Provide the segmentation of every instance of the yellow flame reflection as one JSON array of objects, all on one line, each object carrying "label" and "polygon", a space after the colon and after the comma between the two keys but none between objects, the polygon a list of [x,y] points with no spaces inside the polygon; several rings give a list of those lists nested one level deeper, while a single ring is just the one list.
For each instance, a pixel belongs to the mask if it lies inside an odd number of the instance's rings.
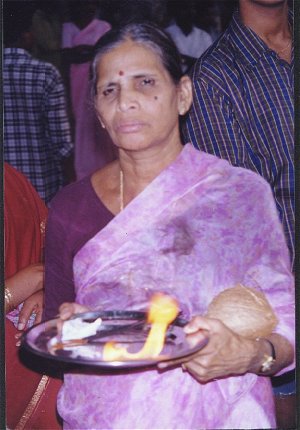
[{"label": "yellow flame reflection", "polygon": [[178,314],[179,308],[176,300],[170,296],[160,293],[155,293],[151,300],[147,318],[147,322],[151,324],[151,328],[143,348],[137,353],[129,353],[126,348],[119,345],[114,342],[108,342],[104,345],[102,357],[104,361],[115,361],[132,360],[154,358],[158,356],[163,349],[166,331],[170,323],[175,319]]}]

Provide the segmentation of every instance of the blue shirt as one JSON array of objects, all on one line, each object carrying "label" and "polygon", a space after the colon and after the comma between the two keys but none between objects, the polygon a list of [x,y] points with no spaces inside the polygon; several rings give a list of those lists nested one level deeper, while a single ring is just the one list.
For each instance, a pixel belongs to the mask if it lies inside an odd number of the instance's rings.
[{"label": "blue shirt", "polygon": [[[242,24],[236,11],[228,28],[221,36],[197,61],[190,72],[193,83],[194,102],[186,121],[183,125],[184,142],[192,142],[195,147],[228,160],[234,165],[250,169],[258,173],[268,181],[272,188],[279,215],[282,222],[291,254],[292,264],[294,264],[294,163],[293,159],[294,143],[294,104],[293,59],[291,65],[279,58],[253,31]],[[290,11],[289,20],[292,25],[293,16]]]},{"label": "blue shirt", "polygon": [[45,202],[48,203],[56,193],[64,184],[62,165],[63,158],[69,156],[73,149],[70,127],[66,109],[65,92],[61,76],[53,65],[34,59],[27,51],[17,48],[4,48],[3,73],[4,130],[4,159],[27,177]]}]

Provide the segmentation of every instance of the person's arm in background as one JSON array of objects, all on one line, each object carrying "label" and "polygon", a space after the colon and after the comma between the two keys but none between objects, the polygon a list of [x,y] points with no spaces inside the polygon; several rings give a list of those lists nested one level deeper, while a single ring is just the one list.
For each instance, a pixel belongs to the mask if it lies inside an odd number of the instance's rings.
[{"label": "person's arm in background", "polygon": [[30,296],[35,293],[43,289],[43,279],[44,267],[42,263],[37,263],[28,266],[7,279],[5,281],[5,299],[5,312],[8,312],[15,308]]},{"label": "person's arm in background", "polygon": [[10,312],[18,307],[22,302],[24,306],[19,310],[17,327],[20,331],[24,330],[29,321],[30,317],[34,313],[35,317],[34,324],[41,322],[42,316],[44,296],[43,286],[44,270],[44,264],[36,263],[18,271],[16,274],[5,280],[5,313]]},{"label": "person's arm in background", "polygon": [[28,324],[40,322],[43,308],[44,267],[43,262],[44,234],[48,210],[45,204],[27,178],[20,172],[5,162],[4,169],[5,193],[5,214],[4,218],[5,236],[5,312],[19,330],[23,330]]}]

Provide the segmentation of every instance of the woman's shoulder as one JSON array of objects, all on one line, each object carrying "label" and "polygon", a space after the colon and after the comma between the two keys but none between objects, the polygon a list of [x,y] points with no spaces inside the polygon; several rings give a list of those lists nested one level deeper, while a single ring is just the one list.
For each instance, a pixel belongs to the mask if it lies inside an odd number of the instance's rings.
[{"label": "woman's shoulder", "polygon": [[211,175],[215,177],[219,177],[224,184],[227,183],[229,192],[230,188],[229,184],[236,184],[238,189],[243,190],[253,188],[268,193],[270,190],[270,184],[260,175],[258,173],[246,168],[231,164],[228,160],[221,158],[217,156],[195,148],[192,144],[185,144],[185,151],[188,155],[190,164],[194,166],[195,175],[199,175],[204,172],[207,175]]},{"label": "woman's shoulder", "polygon": [[94,190],[91,179],[91,175],[80,180],[70,184],[60,190],[51,202],[47,227],[48,237],[56,237],[60,242],[65,240],[65,247],[69,249],[71,254],[74,256],[78,249],[98,231],[102,229],[106,224],[112,220],[114,216],[102,202]]},{"label": "woman's shoulder", "polygon": [[[50,203],[50,212],[52,217],[54,213],[55,216],[64,220],[70,220],[70,222],[78,218],[92,219],[95,217],[104,217],[106,218],[112,216],[107,208],[104,204],[100,194],[98,193],[94,183],[94,177],[106,178],[105,172],[107,171],[107,166],[98,171],[79,180],[69,184],[60,190],[52,200]],[[107,181],[103,180],[103,184]]]},{"label": "woman's shoulder", "polygon": [[91,174],[89,176],[69,184],[60,190],[51,201],[49,206],[50,218],[60,219],[62,223],[72,222],[79,217],[89,217],[96,212],[100,212],[106,209],[105,208],[101,201],[94,191],[91,181]]},{"label": "woman's shoulder", "polygon": [[93,190],[91,182],[91,175],[77,181],[71,183],[67,185],[60,190],[58,192],[55,196],[50,203],[50,208],[56,208],[61,206],[65,208],[75,205],[77,205],[81,199],[87,200],[85,199],[93,198]]}]

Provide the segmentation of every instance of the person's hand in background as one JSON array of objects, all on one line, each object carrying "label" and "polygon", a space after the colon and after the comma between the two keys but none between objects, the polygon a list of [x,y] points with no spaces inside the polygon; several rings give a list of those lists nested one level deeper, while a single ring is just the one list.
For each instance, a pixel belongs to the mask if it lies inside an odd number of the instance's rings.
[{"label": "person's hand in background", "polygon": [[24,330],[26,327],[30,317],[34,318],[33,324],[37,324],[41,322],[42,318],[43,304],[44,293],[42,289],[29,297],[25,300],[19,314],[18,330]]}]

